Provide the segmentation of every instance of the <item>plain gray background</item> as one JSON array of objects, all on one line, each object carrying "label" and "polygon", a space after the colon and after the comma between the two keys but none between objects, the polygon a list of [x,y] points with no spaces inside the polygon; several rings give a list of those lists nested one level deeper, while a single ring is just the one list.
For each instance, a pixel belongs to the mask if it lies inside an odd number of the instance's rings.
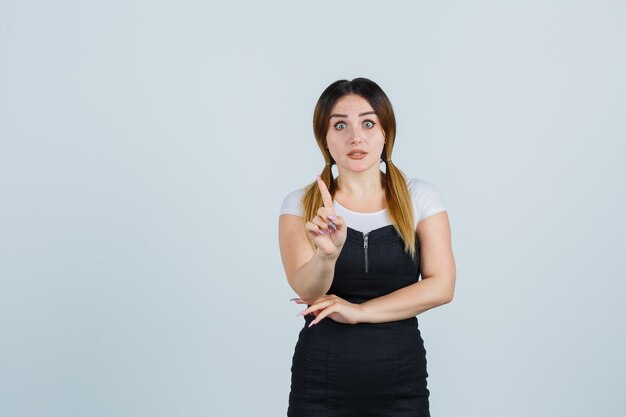
[{"label": "plain gray background", "polygon": [[0,1],[0,414],[4,417],[53,416],[285,416],[293,349],[302,321],[282,269],[277,242],[278,210],[284,195],[312,181],[324,165],[311,131],[312,108],[325,86],[338,79],[366,76],[378,82],[391,98],[399,122],[394,161],[409,176],[431,181],[442,191],[450,217],[457,268],[457,287],[454,302],[418,316],[428,352],[432,415],[438,417],[623,416],[626,411],[624,219],[626,111],[626,6],[620,1],[440,2],[378,1],[162,2]]}]

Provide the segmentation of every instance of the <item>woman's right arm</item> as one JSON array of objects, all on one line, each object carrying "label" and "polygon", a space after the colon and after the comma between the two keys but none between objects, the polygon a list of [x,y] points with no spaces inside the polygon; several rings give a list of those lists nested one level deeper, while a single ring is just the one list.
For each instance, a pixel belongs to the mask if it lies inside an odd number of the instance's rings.
[{"label": "woman's right arm", "polygon": [[279,217],[279,241],[281,256],[287,279],[291,287],[304,302],[313,301],[326,294],[332,284],[335,265],[339,253],[327,255],[319,249],[313,250],[307,239],[305,229],[299,216],[284,214]]},{"label": "woman's right arm", "polygon": [[[335,264],[345,242],[347,234],[347,228],[342,218],[335,214],[332,198],[324,182],[318,176],[317,181],[324,205],[318,209],[317,215],[303,227],[301,217],[290,214],[282,214],[279,219],[279,241],[281,256],[289,284],[304,302],[311,303],[325,295],[332,285],[334,274]],[[313,241],[317,249],[313,249],[307,239],[307,234]]]}]

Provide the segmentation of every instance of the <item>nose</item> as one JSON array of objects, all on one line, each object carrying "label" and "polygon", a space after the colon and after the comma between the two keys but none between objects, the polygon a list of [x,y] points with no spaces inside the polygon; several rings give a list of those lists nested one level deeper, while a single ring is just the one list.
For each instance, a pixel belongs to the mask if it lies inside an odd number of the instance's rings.
[{"label": "nose", "polygon": [[361,136],[358,130],[356,129],[352,129],[351,132],[350,139],[350,143],[360,143],[361,141]]}]

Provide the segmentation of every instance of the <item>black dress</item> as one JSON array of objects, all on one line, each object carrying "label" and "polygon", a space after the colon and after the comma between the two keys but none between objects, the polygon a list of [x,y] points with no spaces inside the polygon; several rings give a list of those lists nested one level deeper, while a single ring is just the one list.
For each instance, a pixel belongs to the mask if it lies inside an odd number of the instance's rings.
[{"label": "black dress", "polygon": [[[294,351],[288,413],[288,417],[429,417],[429,391],[427,387],[426,353],[416,317],[385,323],[344,324],[326,318],[309,329],[308,325],[316,316],[307,315]],[[346,242],[336,263],[333,283],[328,292],[354,303],[362,303],[417,282],[419,278],[419,245],[416,237],[416,260],[404,252],[404,243],[392,224],[364,233],[348,227]]]}]

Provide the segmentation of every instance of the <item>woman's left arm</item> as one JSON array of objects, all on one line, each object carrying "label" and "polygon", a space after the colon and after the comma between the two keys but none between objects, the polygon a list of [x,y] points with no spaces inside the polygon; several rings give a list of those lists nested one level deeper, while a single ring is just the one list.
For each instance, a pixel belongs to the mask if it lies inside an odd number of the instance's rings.
[{"label": "woman's left arm", "polygon": [[451,302],[454,296],[456,277],[456,269],[451,244],[451,232],[447,212],[443,211],[420,221],[416,230],[420,249],[420,267],[422,279],[415,283],[386,295],[373,299],[361,304],[362,312],[359,322],[379,323],[410,318],[435,307]]},{"label": "woman's left arm", "polygon": [[456,278],[456,268],[451,246],[451,232],[447,212],[443,211],[428,217],[419,223],[416,232],[419,240],[421,280],[415,283],[383,296],[375,298],[361,304],[354,304],[333,295],[324,296],[303,312],[303,314],[314,313],[318,317],[310,324],[315,324],[327,316],[335,320],[346,323],[380,323],[410,318],[435,307],[448,303],[453,300]]}]

